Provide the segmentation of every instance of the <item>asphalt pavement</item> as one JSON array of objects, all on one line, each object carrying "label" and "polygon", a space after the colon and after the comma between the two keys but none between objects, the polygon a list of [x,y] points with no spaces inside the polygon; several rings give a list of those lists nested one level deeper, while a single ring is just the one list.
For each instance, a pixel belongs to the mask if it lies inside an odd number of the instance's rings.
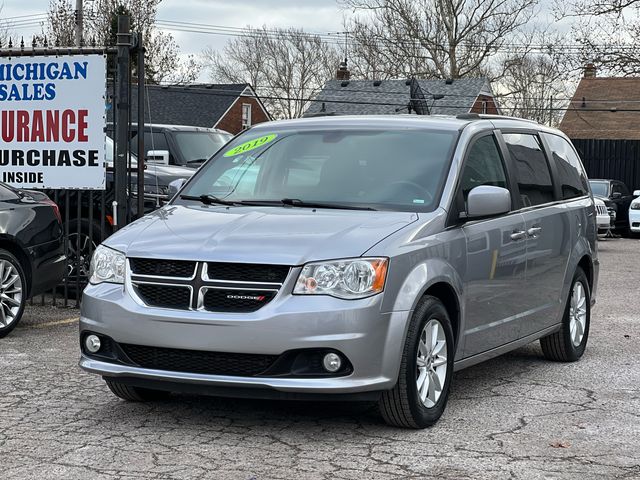
[{"label": "asphalt pavement", "polygon": [[167,401],[145,404],[128,404],[111,395],[101,378],[78,369],[77,310],[46,307],[29,307],[22,322],[10,336],[0,341],[0,478],[77,479],[137,478],[294,479],[444,478],[449,479],[640,479],[640,239],[609,239],[600,243],[601,269],[597,304],[593,311],[589,344],[583,360],[569,365],[544,361],[538,342],[455,375],[448,408],[438,425],[420,432],[386,427],[372,404],[258,401],[175,395]]}]

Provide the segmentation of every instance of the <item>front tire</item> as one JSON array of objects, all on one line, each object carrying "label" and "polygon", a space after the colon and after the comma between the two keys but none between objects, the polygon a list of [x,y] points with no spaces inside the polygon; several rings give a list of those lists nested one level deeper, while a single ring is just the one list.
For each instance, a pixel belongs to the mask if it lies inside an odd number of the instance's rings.
[{"label": "front tire", "polygon": [[453,364],[455,351],[453,333],[450,319],[446,309],[440,300],[431,296],[425,296],[419,303],[410,322],[402,355],[399,377],[396,386],[391,390],[383,392],[379,404],[381,415],[388,424],[393,426],[418,429],[433,425],[443,414],[448,398],[453,371]]},{"label": "front tire", "polygon": [[108,387],[114,395],[124,400],[132,402],[141,402],[161,400],[166,399],[170,394],[169,392],[165,391],[149,389],[127,385],[119,382],[104,378],[105,381]]},{"label": "front tire", "polygon": [[572,362],[581,358],[585,350],[589,334],[591,301],[589,283],[586,275],[582,268],[578,267],[574,276],[571,286],[568,300],[566,305],[561,327],[559,331],[540,339],[540,343],[545,357],[551,361]]},{"label": "front tire", "polygon": [[27,283],[24,271],[19,261],[8,251],[0,249],[0,339],[9,334],[17,325],[22,317],[26,303],[27,297]]}]

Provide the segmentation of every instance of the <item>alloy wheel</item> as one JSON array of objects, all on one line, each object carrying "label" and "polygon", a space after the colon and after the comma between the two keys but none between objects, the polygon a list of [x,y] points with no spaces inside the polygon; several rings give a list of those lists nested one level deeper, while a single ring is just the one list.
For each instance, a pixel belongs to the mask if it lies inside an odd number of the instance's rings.
[{"label": "alloy wheel", "polygon": [[0,259],[0,328],[7,327],[13,323],[17,319],[21,308],[23,295],[23,283],[19,272],[15,266],[7,260]]},{"label": "alloy wheel", "polygon": [[425,325],[421,333],[418,345],[416,363],[416,384],[419,397],[423,405],[428,408],[432,408],[438,401],[443,392],[443,388],[445,383],[448,365],[447,358],[448,351],[446,338],[444,329],[440,321],[436,319],[430,319]]},{"label": "alloy wheel", "polygon": [[585,289],[581,282],[577,281],[573,286],[569,313],[570,319],[570,335],[573,345],[577,348],[581,343],[585,332],[587,317],[587,299]]},{"label": "alloy wheel", "polygon": [[96,242],[91,240],[89,236],[83,233],[71,233],[68,238],[67,271],[67,277],[74,278],[78,276],[82,279],[87,279],[89,275],[91,258],[93,252],[97,246]]}]

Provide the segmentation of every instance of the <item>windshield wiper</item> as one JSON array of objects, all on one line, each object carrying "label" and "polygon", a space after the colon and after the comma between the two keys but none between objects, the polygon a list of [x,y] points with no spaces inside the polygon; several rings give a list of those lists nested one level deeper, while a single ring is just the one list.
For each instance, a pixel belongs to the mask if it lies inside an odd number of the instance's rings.
[{"label": "windshield wiper", "polygon": [[205,194],[198,196],[184,195],[180,195],[180,199],[187,200],[199,201],[206,205],[216,204],[234,206],[238,204],[238,202],[229,201],[227,200],[221,199],[213,195]]},{"label": "windshield wiper", "polygon": [[202,158],[198,159],[189,160],[185,163],[189,164],[198,163],[203,163],[207,161],[209,159],[207,158]]},{"label": "windshield wiper", "polygon": [[369,207],[350,205],[339,204],[333,203],[311,202],[304,201],[299,199],[291,198],[285,198],[280,200],[280,203],[291,206],[307,208],[318,208],[339,209],[358,210],[362,210],[375,211],[376,209]]}]

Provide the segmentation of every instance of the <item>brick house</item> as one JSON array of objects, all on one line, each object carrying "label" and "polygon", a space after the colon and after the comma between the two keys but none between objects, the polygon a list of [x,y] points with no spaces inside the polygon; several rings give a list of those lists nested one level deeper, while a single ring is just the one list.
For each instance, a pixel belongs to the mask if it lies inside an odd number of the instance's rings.
[{"label": "brick house", "polygon": [[640,77],[597,77],[597,68],[592,64],[587,64],[584,69],[584,76],[580,81],[559,127],[573,142],[581,156],[589,177],[612,179],[622,181],[632,190],[640,187]]},{"label": "brick house", "polygon": [[[165,86],[151,85],[146,87],[145,112],[145,123],[184,125],[221,129],[236,134],[252,125],[271,120],[270,115],[250,84],[212,84],[210,85],[184,86]],[[137,105],[137,91],[135,86],[132,90],[132,106]],[[132,108],[133,122],[137,122],[137,108]]]},{"label": "brick house", "polygon": [[442,80],[438,79],[416,79],[375,81],[371,80],[351,80],[339,70],[337,80],[328,80],[306,111],[305,116],[328,114],[343,115],[378,115],[415,113],[425,115],[455,115],[469,113],[501,114],[494,96],[489,81],[485,78],[470,78]]}]

